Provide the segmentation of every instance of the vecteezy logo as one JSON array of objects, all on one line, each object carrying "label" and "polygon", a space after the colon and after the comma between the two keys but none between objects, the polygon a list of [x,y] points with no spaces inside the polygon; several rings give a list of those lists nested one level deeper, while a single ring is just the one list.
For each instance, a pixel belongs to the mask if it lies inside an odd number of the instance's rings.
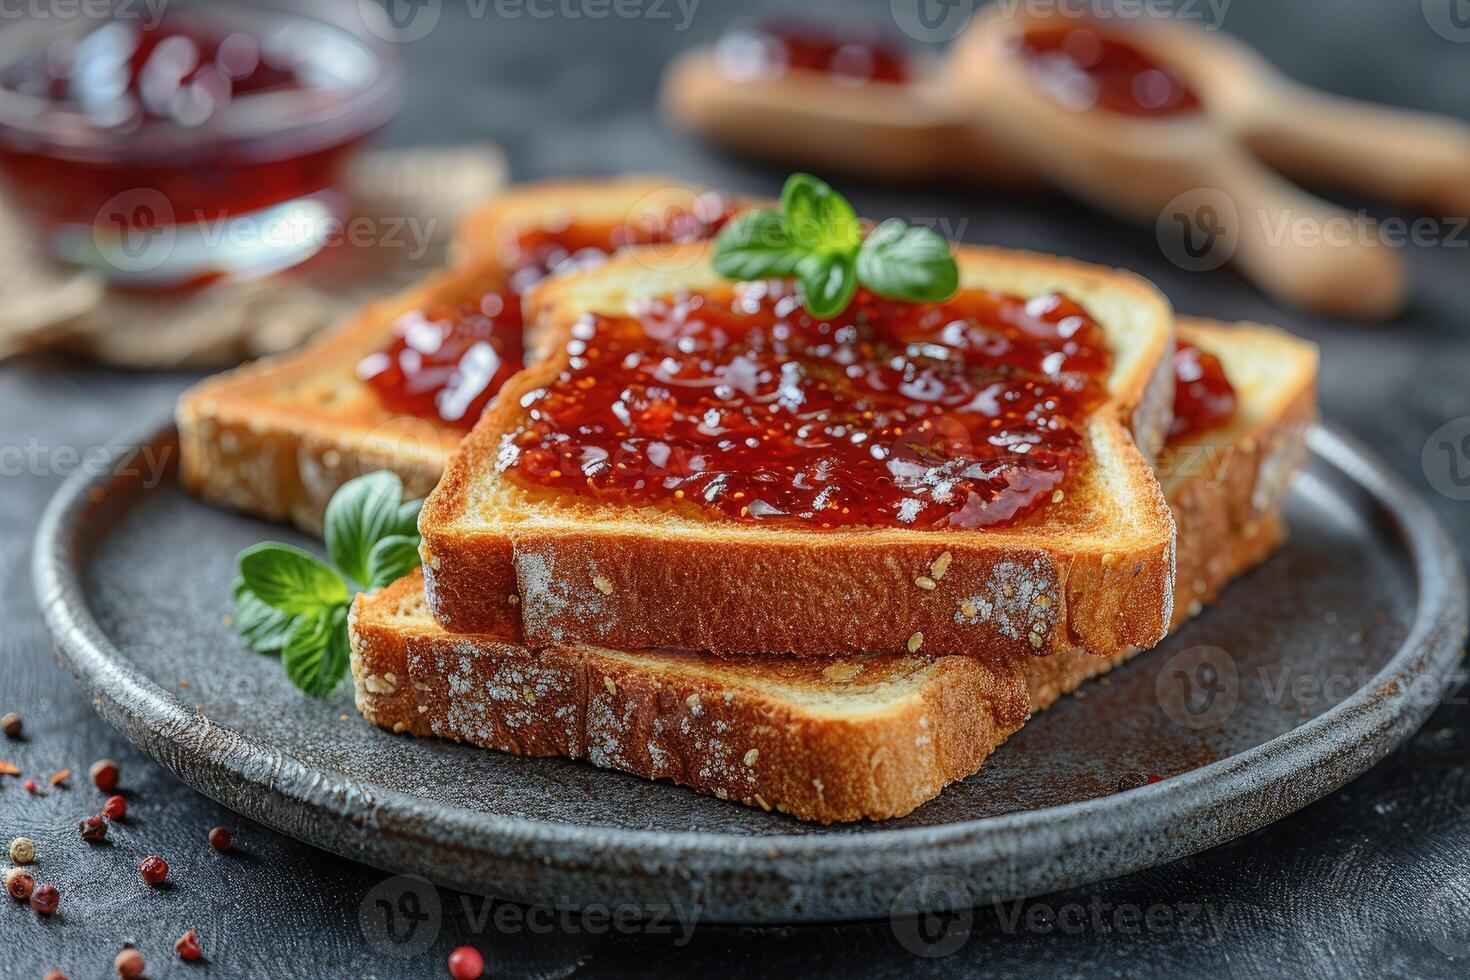
[{"label": "vecteezy logo", "polygon": [[412,876],[395,876],[380,883],[367,893],[359,907],[359,924],[362,935],[370,948],[380,954],[400,958],[418,955],[427,950],[439,936],[442,920],[442,909],[438,889],[425,879]]},{"label": "vecteezy logo", "polygon": [[1458,43],[1470,43],[1470,0],[1422,0],[1422,10],[1426,21],[1434,32],[1447,40]]},{"label": "vecteezy logo", "polygon": [[1161,251],[1170,262],[1187,272],[1211,271],[1225,265],[1234,255],[1239,242],[1240,224],[1238,211],[1232,199],[1221,190],[1214,188],[1197,188],[1176,196],[1161,210],[1156,223],[1156,238]]},{"label": "vecteezy logo", "polygon": [[891,926],[896,939],[909,953],[926,958],[941,958],[951,955],[965,945],[972,931],[974,918],[972,893],[963,881],[951,875],[927,875],[910,883],[898,892],[891,905]]},{"label": "vecteezy logo", "polygon": [[1470,415],[1450,420],[1438,428],[1427,440],[1422,451],[1421,464],[1429,484],[1439,493],[1449,499],[1460,501],[1470,500]]},{"label": "vecteezy logo", "polygon": [[907,35],[917,41],[928,43],[939,43],[951,40],[960,34],[970,22],[975,10],[975,0],[890,0],[891,14],[897,26]]},{"label": "vecteezy logo", "polygon": [[384,40],[397,43],[410,43],[424,38],[437,26],[442,12],[442,0],[358,0],[359,13],[364,23],[371,32]]},{"label": "vecteezy logo", "polygon": [[137,188],[114,195],[100,208],[92,224],[92,242],[102,264],[123,273],[145,273],[159,268],[172,257],[177,237],[174,211],[170,202],[161,192],[151,188]]},{"label": "vecteezy logo", "polygon": [[1239,675],[1234,659],[1222,648],[1210,646],[1195,646],[1174,654],[1163,666],[1156,679],[1156,696],[1165,715],[1181,727],[1193,730],[1217,727],[1225,722],[1236,708],[1239,698]]}]

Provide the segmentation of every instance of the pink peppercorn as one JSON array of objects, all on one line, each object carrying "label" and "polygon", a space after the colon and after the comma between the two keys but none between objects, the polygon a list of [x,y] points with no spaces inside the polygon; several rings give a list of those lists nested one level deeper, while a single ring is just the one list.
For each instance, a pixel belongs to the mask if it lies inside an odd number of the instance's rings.
[{"label": "pink peppercorn", "polygon": [[448,959],[448,965],[450,976],[455,980],[478,980],[484,973],[484,960],[482,954],[473,946],[466,945],[457,948],[451,953]]},{"label": "pink peppercorn", "polygon": [[29,902],[32,909],[42,916],[49,916],[55,912],[59,904],[59,893],[55,886],[48,884],[42,884],[35,888],[30,897]]},{"label": "pink peppercorn", "polygon": [[140,872],[144,880],[151,885],[157,885],[162,883],[166,877],[169,869],[166,861],[157,855],[150,855],[143,860],[140,865]]},{"label": "pink peppercorn", "polygon": [[103,814],[110,820],[118,820],[122,818],[126,815],[127,806],[126,799],[119,795],[113,795],[106,800],[103,807]]}]

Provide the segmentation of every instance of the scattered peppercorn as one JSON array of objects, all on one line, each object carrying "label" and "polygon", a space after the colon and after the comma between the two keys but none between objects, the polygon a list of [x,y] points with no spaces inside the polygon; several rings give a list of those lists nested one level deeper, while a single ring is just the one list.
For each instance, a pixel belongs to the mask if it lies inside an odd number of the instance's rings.
[{"label": "scattered peppercorn", "polygon": [[38,795],[38,788],[34,779],[26,779],[23,785],[25,790],[32,795]]},{"label": "scattered peppercorn", "polygon": [[42,916],[49,916],[57,910],[60,897],[58,890],[52,884],[41,884],[34,889],[29,898],[29,903],[32,909]]},{"label": "scattered peppercorn", "polygon": [[110,793],[117,787],[119,772],[117,764],[108,758],[93,763],[90,769],[90,777],[95,786],[104,792]]},{"label": "scattered peppercorn", "polygon": [[78,824],[78,830],[82,838],[89,842],[98,842],[104,840],[107,835],[107,821],[103,816],[93,815],[82,819]]},{"label": "scattered peppercorn", "polygon": [[22,836],[14,839],[10,844],[9,853],[11,860],[18,864],[27,864],[34,860],[36,853],[35,843],[26,837]]},{"label": "scattered peppercorn", "polygon": [[457,948],[451,953],[448,959],[448,966],[451,977],[455,980],[478,980],[484,973],[484,960],[482,954],[473,946],[466,945]]},{"label": "scattered peppercorn", "polygon": [[118,820],[123,818],[126,814],[127,806],[126,799],[119,795],[112,795],[104,802],[103,813],[109,820]]},{"label": "scattered peppercorn", "polygon": [[145,966],[144,958],[138,950],[131,948],[125,948],[116,955],[114,962],[114,967],[118,976],[122,980],[136,980],[144,976]]},{"label": "scattered peppercorn", "polygon": [[17,901],[24,901],[30,897],[35,887],[35,879],[31,873],[23,869],[15,868],[8,871],[5,877],[5,888],[10,897]]},{"label": "scattered peppercorn", "polygon": [[202,958],[202,952],[198,942],[198,936],[196,930],[191,929],[182,935],[175,943],[175,948],[180,958],[187,962],[196,962]]},{"label": "scattered peppercorn", "polygon": [[169,870],[167,862],[158,855],[149,855],[140,863],[140,872],[145,881],[152,885],[157,885],[163,882]]},{"label": "scattered peppercorn", "polygon": [[222,853],[229,851],[232,845],[232,833],[228,828],[221,826],[216,826],[208,833],[208,842],[215,850]]},{"label": "scattered peppercorn", "polygon": [[13,739],[18,738],[21,734],[23,726],[23,721],[20,715],[14,712],[9,712],[0,717],[0,728],[7,737]]},{"label": "scattered peppercorn", "polygon": [[50,970],[44,976],[43,980],[68,980],[67,976],[59,970]]}]

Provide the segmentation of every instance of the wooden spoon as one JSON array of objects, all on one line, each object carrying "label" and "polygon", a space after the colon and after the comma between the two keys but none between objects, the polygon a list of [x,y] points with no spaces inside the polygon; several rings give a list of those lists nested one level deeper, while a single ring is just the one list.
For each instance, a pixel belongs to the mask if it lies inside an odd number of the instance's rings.
[{"label": "wooden spoon", "polygon": [[1005,154],[936,92],[932,69],[920,82],[852,84],[811,69],[791,68],[774,75],[739,76],[727,69],[713,49],[694,49],[675,60],[664,73],[660,100],[668,116],[677,124],[739,152],[763,159],[880,180],[922,181],[932,179],[960,180],[1007,188],[1038,185],[1034,174]]},{"label": "wooden spoon", "polygon": [[1254,50],[1221,32],[1209,32],[1176,22],[1162,22],[1150,29],[1150,44],[1182,70],[1207,101],[1211,115],[1266,163],[1303,182],[1330,186],[1405,205],[1442,216],[1470,217],[1470,124],[1445,116],[1391,107],[1336,96],[1288,79]]},{"label": "wooden spoon", "polygon": [[[1028,27],[1058,25],[1053,17],[1007,17],[995,6],[955,42],[945,83],[979,130],[1052,183],[1108,211],[1159,224],[1160,228],[1176,218],[1201,225],[1188,230],[1205,234],[1261,288],[1288,303],[1325,314],[1366,319],[1389,318],[1401,310],[1406,298],[1406,277],[1401,259],[1363,218],[1306,193],[1260,163],[1214,115],[1209,88],[1196,89],[1203,103],[1201,110],[1151,118],[1099,109],[1069,109],[1042,90],[1017,46]],[[1165,65],[1178,61],[1178,50],[1169,44],[1175,35],[1139,22],[1126,33],[1127,40]]]}]

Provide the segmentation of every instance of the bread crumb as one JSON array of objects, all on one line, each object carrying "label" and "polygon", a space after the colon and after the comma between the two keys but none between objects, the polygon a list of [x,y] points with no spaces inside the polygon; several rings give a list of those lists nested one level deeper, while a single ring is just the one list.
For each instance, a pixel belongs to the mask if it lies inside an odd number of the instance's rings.
[{"label": "bread crumb", "polygon": [[724,800],[728,799],[728,792],[722,787],[715,787],[713,793],[719,799]]},{"label": "bread crumb", "polygon": [[1102,555],[1101,562],[1104,567],[1109,567],[1117,562],[1117,558],[1112,552],[1107,552]]},{"label": "bread crumb", "polygon": [[838,660],[824,668],[822,674],[825,679],[834,682],[844,682],[849,681],[856,677],[862,670],[861,665]]},{"label": "bread crumb", "polygon": [[394,723],[392,730],[394,733],[399,734],[403,733],[407,728],[406,722],[398,721]]},{"label": "bread crumb", "polygon": [[930,570],[932,578],[937,581],[943,578],[950,566],[953,557],[951,551],[946,551],[931,563]]},{"label": "bread crumb", "polygon": [[593,583],[596,588],[605,595],[611,595],[613,592],[613,585],[610,579],[601,575],[593,577]]},{"label": "bread crumb", "polygon": [[385,677],[381,678],[376,675],[370,674],[364,679],[363,684],[367,691],[374,694],[391,695],[396,692],[396,684],[389,682]]},{"label": "bread crumb", "polygon": [[744,764],[749,767],[753,767],[756,763],[759,757],[759,750],[756,748],[752,748],[746,752],[743,758]]},{"label": "bread crumb", "polygon": [[686,706],[693,710],[697,710],[701,704],[701,699],[699,693],[696,692],[689,695],[685,700]]},{"label": "bread crumb", "polygon": [[923,641],[923,635],[921,631],[917,631],[907,640],[907,649],[909,653],[916,653],[922,645]]},{"label": "bread crumb", "polygon": [[962,615],[968,618],[974,618],[978,613],[978,607],[972,602],[967,601],[961,603],[960,608]]},{"label": "bread crumb", "polygon": [[607,691],[611,695],[617,695],[617,686],[614,680],[608,676],[604,676],[604,685]]},{"label": "bread crumb", "polygon": [[417,706],[417,712],[422,715],[428,712],[428,706],[421,704]]},{"label": "bread crumb", "polygon": [[1060,503],[1064,498],[1064,491],[1058,489],[1053,492],[1050,500],[1054,503]]},{"label": "bread crumb", "polygon": [[919,576],[914,579],[914,584],[921,589],[928,591],[932,591],[938,586],[934,579],[924,576]]}]

